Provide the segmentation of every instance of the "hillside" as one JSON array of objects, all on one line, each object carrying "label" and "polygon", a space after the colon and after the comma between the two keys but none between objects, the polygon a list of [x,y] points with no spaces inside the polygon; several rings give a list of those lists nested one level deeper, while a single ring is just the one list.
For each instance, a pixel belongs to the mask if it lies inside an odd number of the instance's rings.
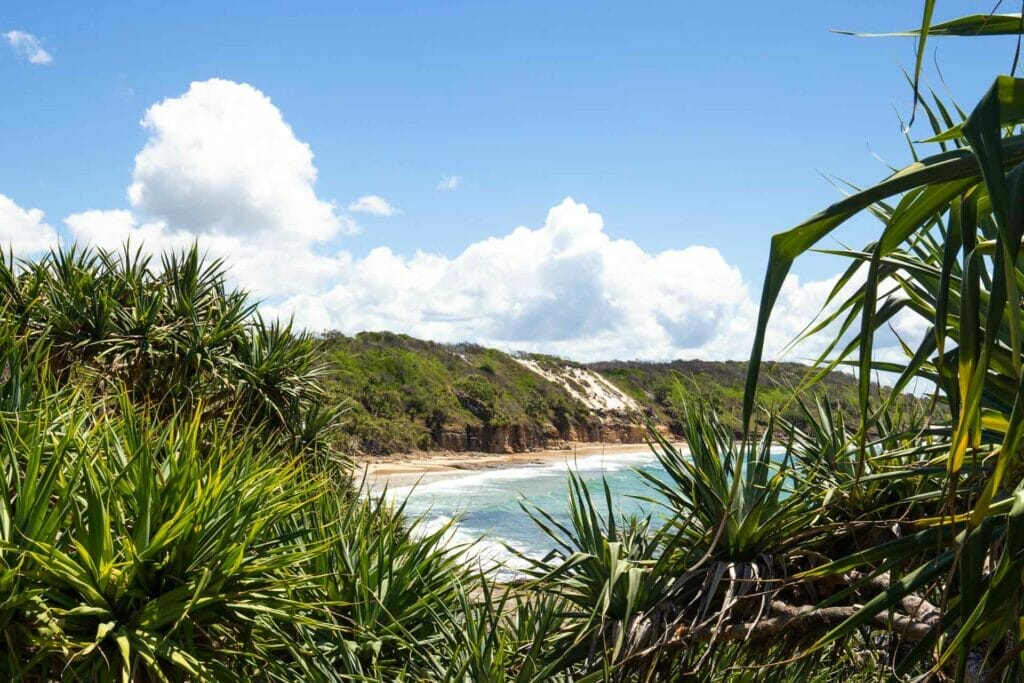
[{"label": "hillside", "polygon": [[[736,431],[741,427],[742,400],[748,365],[745,361],[676,360],[669,362],[613,361],[590,364],[588,368],[600,374],[647,408],[654,419],[674,433],[680,431],[685,402],[696,401],[713,407],[724,424]],[[804,422],[798,406],[791,401],[795,390],[807,376],[810,366],[788,362],[765,362],[760,373],[758,399],[761,404],[798,425]],[[847,415],[857,414],[857,380],[850,375],[833,371],[816,385],[815,392],[825,395]]]},{"label": "hillside", "polygon": [[[387,332],[366,332],[351,337],[329,332],[319,342],[332,402],[345,407],[345,447],[351,452],[381,455],[418,450],[513,452],[565,447],[574,442],[641,443],[645,438],[644,418],[651,418],[664,432],[679,435],[684,402],[695,399],[715,407],[726,425],[738,429],[746,362],[679,361],[659,363],[611,361],[586,365],[538,354],[513,355],[471,344],[446,345]],[[809,368],[795,363],[767,364],[761,378],[763,403],[782,408]],[[819,387],[849,415],[856,403],[856,385],[852,377],[834,372]],[[791,407],[784,413],[796,420],[800,418]]]}]

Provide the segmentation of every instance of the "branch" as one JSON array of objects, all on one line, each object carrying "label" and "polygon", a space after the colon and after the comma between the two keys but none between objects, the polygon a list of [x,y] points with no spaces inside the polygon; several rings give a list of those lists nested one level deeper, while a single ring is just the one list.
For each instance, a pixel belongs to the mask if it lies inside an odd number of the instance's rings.
[{"label": "branch", "polygon": [[[933,626],[937,625],[942,615],[941,609],[932,603],[916,594],[910,594],[903,597],[900,602],[901,608],[904,612],[915,620]],[[877,593],[887,591],[890,587],[889,571],[874,577],[869,577],[860,571],[854,570],[843,576],[845,582],[855,588],[869,587]]]},{"label": "branch", "polygon": [[[744,640],[757,642],[765,641],[782,634],[800,636],[812,633],[824,633],[857,614],[863,608],[859,605],[830,607],[816,609],[811,605],[795,606],[779,601],[773,601],[771,607],[772,616],[752,623],[730,624],[716,628],[713,624],[689,632],[683,627],[678,628],[666,645],[682,644],[696,641],[729,641]],[[891,615],[886,611],[873,616],[870,622],[878,628],[889,630],[913,641],[920,641],[930,633],[934,626],[930,619],[926,621],[897,612]]]}]

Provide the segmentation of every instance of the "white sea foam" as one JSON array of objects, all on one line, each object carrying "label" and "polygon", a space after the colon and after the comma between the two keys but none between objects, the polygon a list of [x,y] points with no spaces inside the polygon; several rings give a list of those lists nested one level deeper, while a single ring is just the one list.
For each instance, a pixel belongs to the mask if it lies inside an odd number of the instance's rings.
[{"label": "white sea foam", "polygon": [[441,538],[441,546],[459,552],[468,560],[474,563],[483,571],[497,573],[498,578],[507,579],[521,575],[522,570],[528,566],[528,562],[508,548],[514,544],[508,539],[489,535],[482,531],[464,527],[453,520],[451,516],[440,515],[433,517],[424,517],[415,528],[415,533],[426,536],[449,526],[448,530]]},{"label": "white sea foam", "polygon": [[[539,557],[551,549],[552,544],[515,505],[516,500],[545,500],[545,511],[557,513],[562,504],[567,472],[573,470],[591,482],[605,475],[622,477],[629,468],[648,466],[657,460],[651,450],[573,456],[540,464],[527,464],[483,470],[426,474],[418,483],[387,488],[388,497],[397,502],[404,502],[407,513],[417,518],[416,533],[429,534],[451,525],[441,542],[446,546],[458,550],[485,570],[494,570],[499,578],[510,579],[520,575],[529,562],[509,548],[531,557]],[[551,501],[553,493],[558,492],[558,503]]]},{"label": "white sea foam", "polygon": [[[644,477],[631,471],[635,467],[649,476],[665,476],[651,450],[634,451],[566,457],[541,464],[521,464],[493,469],[425,474],[417,484],[388,487],[388,498],[404,505],[408,515],[416,521],[416,533],[427,534],[448,528],[441,540],[446,547],[456,550],[485,570],[493,570],[499,579],[507,580],[520,576],[529,563],[524,557],[540,558],[557,545],[516,503],[523,502],[552,516],[560,523],[569,524],[566,475],[570,470],[577,472],[592,492],[599,492],[603,476],[607,478],[612,490],[614,507],[621,514],[660,514],[660,508],[650,500],[652,493]],[[604,495],[594,496],[600,512],[604,516]],[[772,448],[773,455],[782,456],[784,448]]]},{"label": "white sea foam", "polygon": [[582,473],[593,472],[615,472],[626,468],[639,466],[655,461],[656,457],[650,450],[610,454],[596,454],[574,457],[568,454],[565,459],[542,464],[529,464],[455,473],[425,474],[418,483],[388,488],[396,500],[402,500],[413,494],[420,496],[467,491],[475,491],[521,480],[529,480],[545,477],[564,477],[570,470]]}]

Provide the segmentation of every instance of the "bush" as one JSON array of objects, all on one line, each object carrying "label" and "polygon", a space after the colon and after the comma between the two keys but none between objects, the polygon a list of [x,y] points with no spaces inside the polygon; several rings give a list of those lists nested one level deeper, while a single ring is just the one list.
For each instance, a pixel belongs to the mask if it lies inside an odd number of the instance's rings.
[{"label": "bush", "polygon": [[[346,471],[333,459],[336,415],[319,407],[320,390],[308,339],[254,317],[242,294],[227,290],[220,267],[204,265],[194,251],[163,259],[164,269],[154,273],[137,253],[117,257],[105,252],[57,252],[37,262],[0,268],[0,521],[0,678],[11,680],[243,680],[436,679],[451,664],[440,652],[470,644],[451,635],[461,630],[467,588],[477,581],[444,542],[445,529],[425,534],[382,498],[369,500],[354,493]],[[140,316],[151,322],[145,330],[130,322]]]}]

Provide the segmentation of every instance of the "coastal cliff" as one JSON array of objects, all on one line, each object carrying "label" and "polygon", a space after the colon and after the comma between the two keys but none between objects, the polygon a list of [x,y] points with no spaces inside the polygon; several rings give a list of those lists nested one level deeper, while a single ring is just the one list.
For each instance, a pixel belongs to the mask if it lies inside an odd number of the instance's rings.
[{"label": "coastal cliff", "polygon": [[433,436],[433,446],[440,450],[459,452],[513,453],[567,448],[574,443],[644,444],[646,430],[638,425],[618,423],[597,423],[572,427],[565,431],[560,431],[555,428],[542,429],[532,425],[518,424],[503,426],[477,425],[466,425],[464,430],[448,429],[440,431]]},{"label": "coastal cliff", "polygon": [[[320,350],[327,386],[333,402],[345,411],[342,426],[346,451],[356,454],[378,455],[437,450],[460,452],[512,453],[567,448],[576,443],[643,444],[648,422],[670,437],[682,434],[682,405],[695,400],[711,405],[736,430],[746,364],[737,362],[679,361],[660,363],[614,361],[587,365],[540,354],[511,354],[471,344],[447,345],[387,332],[367,332],[352,336],[329,332],[320,338]],[[809,368],[793,363],[768,363],[762,375],[762,399],[798,423],[801,417],[789,399]],[[856,402],[856,384],[851,376],[833,373],[825,379],[829,401],[851,415]]]}]

